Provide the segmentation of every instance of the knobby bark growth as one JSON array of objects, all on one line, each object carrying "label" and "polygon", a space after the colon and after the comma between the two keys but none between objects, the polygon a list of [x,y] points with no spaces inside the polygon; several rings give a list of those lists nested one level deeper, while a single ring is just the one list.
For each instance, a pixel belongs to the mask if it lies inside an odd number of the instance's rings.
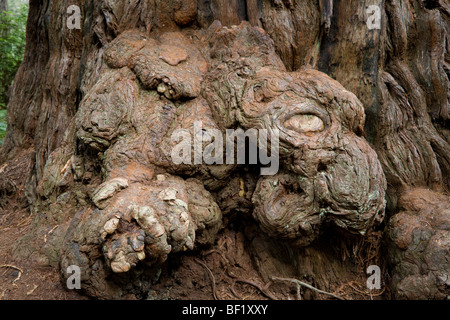
[{"label": "knobby bark growth", "polygon": [[[364,279],[367,265],[380,264],[385,275],[384,282],[394,298],[444,298],[449,295],[450,267],[447,258],[450,250],[449,217],[450,156],[449,99],[450,60],[449,5],[444,1],[400,0],[303,1],[289,0],[243,0],[45,1],[30,0],[25,59],[16,76],[8,109],[8,131],[0,156],[2,204],[20,189],[35,218],[34,228],[14,247],[14,255],[60,268],[63,280],[69,265],[81,266],[84,293],[101,298],[121,298],[131,294],[137,297],[177,298],[189,296],[202,268],[195,257],[203,257],[218,278],[224,269],[219,295],[223,298],[241,277],[265,283],[276,277],[302,279],[325,291],[339,292]],[[171,133],[180,128],[189,131],[198,119],[209,129],[280,129],[280,172],[273,177],[260,177],[256,166],[176,165],[170,161]],[[66,27],[69,5],[81,7],[81,30]],[[369,27],[367,21],[379,12],[379,26]],[[278,298],[287,298],[290,293],[273,286]],[[301,293],[306,298],[322,297],[315,290]],[[45,243],[38,241],[49,229],[53,231]],[[210,299],[214,295],[197,292],[198,297]],[[160,289],[172,285],[170,293]]]}]

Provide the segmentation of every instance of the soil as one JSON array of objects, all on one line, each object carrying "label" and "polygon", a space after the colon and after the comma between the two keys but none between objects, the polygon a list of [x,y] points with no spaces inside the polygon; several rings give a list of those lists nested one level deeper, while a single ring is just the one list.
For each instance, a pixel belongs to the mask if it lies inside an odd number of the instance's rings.
[{"label": "soil", "polygon": [[[259,284],[261,280],[251,281],[257,277],[257,273],[251,274],[245,265],[240,267],[239,263],[252,265],[249,257],[244,257],[238,262],[234,261],[233,266],[229,268],[223,268],[224,264],[230,263],[223,253],[215,249],[204,251],[199,257],[192,256],[176,256],[171,258],[162,272],[162,280],[154,285],[147,296],[129,296],[128,299],[172,299],[207,300],[214,299],[212,277],[214,277],[216,299],[249,299],[254,300],[269,299],[259,289],[254,286]],[[15,242],[30,232],[33,218],[28,208],[22,208],[16,203],[9,202],[6,209],[0,209],[0,300],[84,300],[89,299],[75,290],[68,290],[62,282],[59,272],[56,268],[39,266],[28,260],[19,260],[13,257],[12,250]],[[237,235],[234,233],[225,231],[222,238],[222,246],[225,242],[232,243],[229,238]],[[229,251],[233,249],[228,246]]]},{"label": "soil", "polygon": [[21,259],[13,258],[12,251],[15,242],[30,232],[32,227],[33,217],[27,203],[24,187],[26,180],[25,172],[30,169],[31,158],[33,154],[33,149],[22,151],[21,156],[0,168],[0,172],[4,173],[0,185],[0,300],[60,300],[87,299],[76,292],[65,290],[61,281],[57,268],[38,266],[29,259]]},{"label": "soil", "polygon": [[27,208],[20,208],[20,206],[14,203],[9,203],[7,209],[0,209],[0,300],[79,300],[87,298],[74,291],[66,290],[61,282],[59,273],[56,269],[49,267],[36,266],[30,261],[13,259],[11,251],[15,241],[21,238],[28,232],[31,227],[32,218]]},{"label": "soil", "polygon": [[[146,295],[131,295],[124,299],[173,300],[262,300],[275,299],[285,300],[298,298],[296,286],[289,283],[264,282],[254,268],[251,258],[244,248],[246,243],[241,232],[227,228],[222,230],[219,239],[214,247],[187,255],[183,254],[171,256],[161,272],[160,280],[154,283],[151,287],[145,288]],[[85,300],[90,299],[77,290],[67,290],[61,279],[58,269],[50,266],[44,267],[33,263],[31,259],[25,260],[19,260],[12,255],[12,249],[16,241],[30,232],[33,218],[28,208],[21,208],[20,204],[9,202],[6,209],[0,209],[0,300]],[[363,277],[357,281],[351,279],[344,285],[333,292],[345,299],[371,299],[370,295],[364,290]],[[302,289],[302,298],[311,299],[334,299],[329,296],[315,293],[306,289]],[[372,299],[378,299],[382,298],[383,291],[374,292]]]}]

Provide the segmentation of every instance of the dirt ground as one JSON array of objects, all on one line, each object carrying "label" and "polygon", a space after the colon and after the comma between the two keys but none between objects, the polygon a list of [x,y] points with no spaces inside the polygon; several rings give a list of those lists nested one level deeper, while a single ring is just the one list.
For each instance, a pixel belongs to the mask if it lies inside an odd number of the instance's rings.
[{"label": "dirt ground", "polygon": [[[253,268],[250,256],[244,252],[242,234],[226,228],[222,233],[216,245],[211,249],[203,251],[194,255],[182,255],[171,257],[161,272],[160,280],[150,287],[146,288],[147,295],[130,295],[124,299],[141,299],[158,300],[162,299],[199,300],[260,300],[275,299],[290,300],[299,298],[295,286],[278,283],[265,284]],[[12,249],[15,242],[29,232],[32,224],[32,216],[27,208],[21,208],[16,204],[9,203],[7,210],[0,208],[0,300],[84,300],[88,298],[77,292],[66,289],[56,268],[38,266],[29,261],[17,261],[12,258]],[[344,288],[339,288],[335,293],[346,299],[370,299],[359,283],[352,283]],[[333,299],[332,297],[324,295],[316,295],[314,299]],[[302,298],[308,298],[308,290],[303,290]],[[378,299],[382,297],[377,293],[373,298]]]},{"label": "dirt ground", "polygon": [[[203,252],[199,257],[189,256],[172,257],[163,271],[163,279],[149,290],[148,296],[129,296],[128,299],[156,299],[211,300],[215,299],[226,300],[246,299],[255,300],[261,300],[275,298],[262,288],[258,288],[259,280],[251,281],[258,275],[254,274],[250,275],[246,266],[233,263],[233,267],[223,268],[224,264],[229,263],[228,259],[219,251],[214,249]],[[27,208],[21,208],[16,204],[8,203],[8,210],[0,209],[0,300],[83,300],[88,298],[77,292],[66,289],[56,268],[37,266],[30,261],[24,260],[19,261],[13,258],[12,251],[15,242],[26,234],[30,230],[32,222],[32,216]],[[228,239],[236,234],[232,233],[224,235],[223,239]],[[249,260],[244,263],[251,265],[251,261]],[[228,247],[229,251],[237,248]]]},{"label": "dirt ground", "polygon": [[14,204],[9,203],[7,209],[0,209],[0,300],[77,300],[86,298],[74,291],[66,290],[61,282],[59,274],[54,268],[48,267],[38,267],[29,261],[15,261],[12,257],[11,252],[14,242],[25,235],[31,226],[32,218],[27,208],[21,208]]}]

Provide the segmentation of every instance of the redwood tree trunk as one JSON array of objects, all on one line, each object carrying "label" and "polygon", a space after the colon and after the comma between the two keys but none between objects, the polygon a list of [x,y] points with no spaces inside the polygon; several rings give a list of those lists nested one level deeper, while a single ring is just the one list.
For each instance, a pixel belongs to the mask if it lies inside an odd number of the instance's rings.
[{"label": "redwood tree trunk", "polygon": [[[104,77],[106,70],[114,69],[105,52],[125,31],[136,30],[152,39],[162,37],[168,32],[180,32],[197,44],[196,38],[219,30],[218,19],[223,26],[239,25],[243,21],[264,30],[273,41],[274,50],[284,66],[278,65],[279,71],[303,73],[307,69],[316,69],[336,80],[361,101],[365,112],[365,127],[354,130],[356,135],[365,137],[375,151],[387,181],[385,222],[370,229],[365,236],[342,234],[330,225],[320,231],[320,237],[307,246],[296,246],[262,232],[251,213],[254,204],[248,199],[229,206],[220,205],[223,215],[223,227],[209,247],[199,247],[193,254],[202,258],[218,278],[224,265],[228,273],[218,285],[220,298],[232,296],[229,289],[240,278],[248,278],[260,283],[267,282],[274,276],[295,278],[306,281],[325,291],[358,295],[349,285],[353,281],[365,288],[366,266],[378,263],[385,276],[383,282],[395,298],[442,298],[449,295],[450,265],[444,258],[450,251],[450,233],[444,226],[448,221],[449,199],[445,192],[450,186],[450,122],[449,117],[450,41],[449,6],[445,1],[343,0],[300,1],[294,0],[193,0],[95,1],[73,0],[69,1],[30,0],[25,58],[16,76],[8,109],[8,132],[1,149],[0,160],[3,193],[11,195],[17,186],[23,187],[31,211],[37,218],[31,234],[40,234],[58,225],[47,243],[29,245],[30,235],[17,243],[14,253],[18,257],[42,256],[44,263],[60,268],[64,279],[66,265],[71,258],[67,244],[84,232],[89,233],[89,227],[78,229],[78,223],[89,216],[88,211],[95,209],[93,192],[113,175],[102,160],[76,133],[81,128],[76,120],[89,96]],[[164,298],[161,288],[171,284],[174,289],[168,295],[173,298],[188,298],[193,284],[178,279],[193,277],[201,282],[192,270],[205,271],[192,255],[182,255],[161,266],[161,276],[154,278],[154,266],[125,276],[142,281],[139,287],[127,288],[122,277],[114,278],[99,290],[110,271],[105,266],[96,274],[89,273],[85,293],[102,298],[119,298],[131,293],[138,297],[153,295]],[[433,213],[426,212],[431,203],[440,221],[432,225],[419,249],[413,245],[424,221],[433,221]],[[66,26],[70,4],[81,8],[81,31]],[[369,4],[380,9],[380,27],[368,28]],[[203,183],[213,198],[220,198],[224,186],[206,179]],[[398,211],[416,216],[418,229],[396,215]],[[279,283],[270,288],[278,298],[287,298],[289,294]],[[93,253],[90,242],[87,256],[91,266],[97,262],[93,256],[101,254],[101,248]],[[244,178],[248,190],[255,191],[257,177]],[[79,178],[74,162],[82,160],[84,170]],[[326,298],[316,293],[305,291],[302,296],[309,298]],[[194,297],[209,299],[212,295],[198,291]],[[215,58],[206,58],[209,70],[213,68]],[[438,235],[446,240],[432,246]],[[429,291],[416,291],[422,286],[431,287]],[[18,168],[16,159],[20,159],[24,169]],[[441,258],[432,260],[429,256],[434,254]],[[208,94],[203,94],[212,109]],[[186,44],[186,51],[192,55],[191,48]],[[198,48],[204,56],[207,48]],[[190,92],[182,99],[191,99]],[[172,270],[173,264],[181,267]],[[237,179],[237,194],[240,187]]]}]

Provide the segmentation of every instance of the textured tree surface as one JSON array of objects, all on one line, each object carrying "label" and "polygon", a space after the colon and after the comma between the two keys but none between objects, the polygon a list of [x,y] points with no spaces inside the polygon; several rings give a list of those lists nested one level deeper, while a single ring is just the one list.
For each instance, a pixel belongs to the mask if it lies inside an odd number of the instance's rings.
[{"label": "textured tree surface", "polygon": [[[308,289],[291,291],[291,283],[276,278],[296,279],[345,298],[445,299],[450,296],[449,176],[450,172],[449,80],[450,76],[449,35],[450,6],[444,1],[353,1],[242,0],[30,1],[25,59],[15,79],[8,111],[8,131],[0,155],[0,204],[5,207],[13,198],[28,207],[35,222],[27,234],[14,245],[13,257],[60,269],[62,282],[68,277],[67,266],[76,265],[82,269],[82,292],[94,298],[201,299],[243,298],[244,291],[256,297],[321,299],[330,297]],[[171,139],[180,129],[194,137],[196,120],[208,131],[266,129],[271,146],[278,131],[280,168],[276,175],[259,175],[264,164],[177,164],[170,157],[178,142]],[[368,291],[366,267],[375,264],[382,268],[382,290]],[[81,8],[81,30],[66,28],[68,6],[74,4]],[[368,28],[369,6],[380,7],[380,28]],[[203,148],[212,142],[203,135]],[[249,284],[260,289],[251,291]]]}]

